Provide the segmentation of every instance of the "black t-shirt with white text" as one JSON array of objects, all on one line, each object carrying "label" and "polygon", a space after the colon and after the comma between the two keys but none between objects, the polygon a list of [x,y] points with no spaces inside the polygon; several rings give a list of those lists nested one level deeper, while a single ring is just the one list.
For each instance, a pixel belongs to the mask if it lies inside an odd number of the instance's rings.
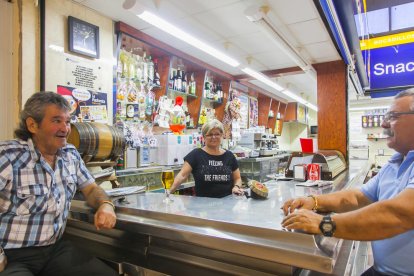
[{"label": "black t-shirt with white text", "polygon": [[193,150],[187,155],[183,159],[188,162],[192,168],[192,172],[195,182],[195,188],[196,196],[220,198],[232,194],[233,180],[232,173],[238,169],[237,160],[231,152],[226,150],[222,155],[211,155],[199,148]]}]

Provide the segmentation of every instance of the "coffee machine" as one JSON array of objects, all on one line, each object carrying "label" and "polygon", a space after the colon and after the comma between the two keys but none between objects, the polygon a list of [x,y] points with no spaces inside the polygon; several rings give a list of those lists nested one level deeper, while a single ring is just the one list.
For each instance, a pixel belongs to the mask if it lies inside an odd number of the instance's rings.
[{"label": "coffee machine", "polygon": [[[258,156],[270,156],[278,154],[279,151],[279,147],[276,135],[272,134],[262,133],[253,133],[247,132],[242,134],[241,139],[238,144],[247,148],[252,149],[252,153]],[[254,157],[253,155],[249,157]]]},{"label": "coffee machine", "polygon": [[279,147],[276,135],[274,134],[262,134],[262,136],[260,139],[260,156],[272,156],[278,154],[279,150]]}]

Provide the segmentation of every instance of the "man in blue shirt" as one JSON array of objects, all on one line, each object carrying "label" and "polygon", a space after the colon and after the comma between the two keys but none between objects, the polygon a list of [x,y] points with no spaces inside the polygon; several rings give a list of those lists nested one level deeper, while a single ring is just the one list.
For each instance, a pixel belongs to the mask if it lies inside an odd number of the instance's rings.
[{"label": "man in blue shirt", "polygon": [[[288,229],[299,229],[314,234],[321,234],[346,239],[355,240],[372,241],[372,246],[375,265],[362,275],[414,275],[414,267],[412,263],[414,252],[414,88],[399,93],[385,116],[382,126],[387,137],[387,145],[397,152],[381,170],[378,174],[360,189],[345,190],[329,194],[287,200],[282,207],[286,216],[281,225]],[[329,212],[340,213],[324,217],[310,210],[324,213]]]},{"label": "man in blue shirt", "polygon": [[20,115],[20,123],[18,129],[14,132],[18,139],[0,142],[0,245],[4,250],[8,263],[2,275],[119,275],[101,261],[88,255],[75,247],[68,241],[61,239],[64,231],[70,207],[71,200],[78,188],[82,192],[90,206],[96,209],[95,222],[97,229],[108,229],[113,228],[116,222],[114,207],[103,189],[96,184],[77,151],[73,146],[66,143],[66,139],[70,132],[70,113],[71,107],[63,97],[53,92],[38,92],[31,96],[27,101],[23,110]]}]

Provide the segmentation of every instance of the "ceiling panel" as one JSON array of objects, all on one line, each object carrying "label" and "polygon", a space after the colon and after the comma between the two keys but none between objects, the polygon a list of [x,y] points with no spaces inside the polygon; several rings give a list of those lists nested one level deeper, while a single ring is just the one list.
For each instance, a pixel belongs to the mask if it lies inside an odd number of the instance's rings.
[{"label": "ceiling panel", "polygon": [[325,41],[323,42],[316,43],[308,45],[307,45],[306,49],[312,58],[313,61],[317,61],[318,63],[332,61],[341,59],[338,53],[330,41]]},{"label": "ceiling panel", "polygon": [[248,20],[244,15],[244,11],[246,7],[242,2],[238,2],[233,4],[216,9],[210,10],[206,12],[197,14],[197,16],[202,23],[218,32],[222,37],[231,37],[246,33],[250,33],[257,32],[257,27]]},{"label": "ceiling panel", "polygon": [[288,0],[290,1],[282,0],[272,0],[268,1],[271,8],[273,12],[277,13],[282,22],[287,25],[299,22],[302,22],[314,19],[320,17],[314,5],[312,0]]},{"label": "ceiling panel", "polygon": [[[257,71],[287,68],[297,66],[293,60],[282,51],[262,29],[260,25],[249,21],[244,14],[246,8],[252,5],[268,4],[270,8],[269,18],[272,22],[289,40],[295,46],[302,50],[305,56],[309,55],[311,62],[316,63],[341,59],[321,20],[312,0],[204,0],[137,0],[142,6],[175,25],[185,30],[206,43],[226,53],[243,64],[238,68],[234,68],[201,51],[142,21],[130,11],[126,11],[122,8],[123,0],[77,0],[78,2],[111,18],[115,21],[121,21],[167,44],[231,74],[236,75],[242,74],[241,68],[246,65]],[[310,101],[316,103],[316,83],[303,74],[298,75],[279,77],[278,82],[291,85],[293,92],[305,92],[304,97],[313,97]],[[252,57],[250,64],[246,58]],[[259,85],[263,88],[267,85]]]},{"label": "ceiling panel", "polygon": [[272,51],[275,49],[275,45],[270,38],[269,38],[262,32],[256,32],[254,33],[249,33],[243,34],[233,37],[231,37],[231,40],[235,43],[242,49],[246,52],[252,55],[265,52]]},{"label": "ceiling panel", "polygon": [[316,19],[307,21],[295,23],[288,26],[290,31],[301,45],[305,45],[319,42],[328,40],[329,36],[325,28],[322,23],[319,19]]}]

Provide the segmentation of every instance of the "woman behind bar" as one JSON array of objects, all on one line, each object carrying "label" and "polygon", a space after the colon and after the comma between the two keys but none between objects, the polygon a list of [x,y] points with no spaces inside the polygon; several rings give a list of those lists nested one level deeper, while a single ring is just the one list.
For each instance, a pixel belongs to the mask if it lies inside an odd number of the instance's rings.
[{"label": "woman behind bar", "polygon": [[192,173],[195,181],[195,190],[196,196],[205,197],[210,197],[219,198],[227,196],[233,193],[240,195],[242,194],[240,172],[238,166],[237,161],[231,152],[220,148],[224,131],[222,123],[215,119],[206,123],[202,128],[202,132],[206,145],[202,148],[196,148],[184,157],[184,163],[182,168],[175,178],[169,192],[172,193],[187,179],[190,173]]}]

